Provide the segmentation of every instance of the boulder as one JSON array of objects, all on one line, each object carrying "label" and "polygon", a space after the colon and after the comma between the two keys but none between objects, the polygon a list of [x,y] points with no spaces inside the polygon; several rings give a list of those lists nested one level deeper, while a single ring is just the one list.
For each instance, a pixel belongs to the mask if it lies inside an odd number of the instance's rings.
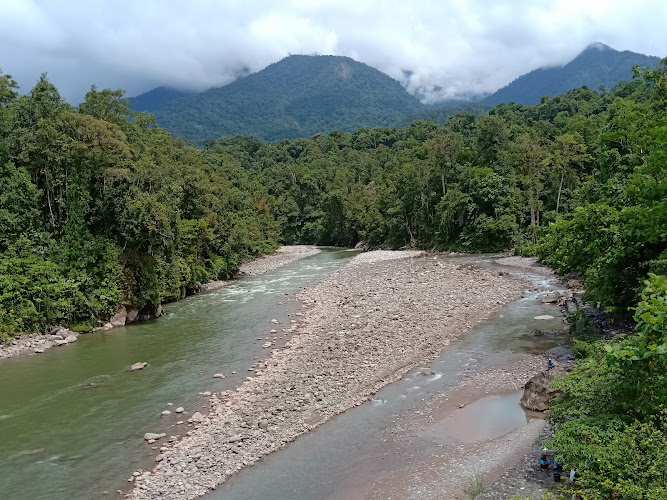
[{"label": "boulder", "polygon": [[57,339],[53,341],[56,346],[60,346],[67,345],[68,343],[66,340],[62,339]]},{"label": "boulder", "polygon": [[127,316],[127,311],[124,305],[110,318],[110,323],[115,327],[125,326],[126,322]]},{"label": "boulder", "polygon": [[157,440],[166,436],[166,434],[164,433],[156,434],[158,433],[147,433],[144,435],[144,439],[147,441],[153,440]]},{"label": "boulder", "polygon": [[139,313],[138,309],[134,308],[127,308],[126,311],[126,317],[125,324],[127,324],[131,323],[135,321]]},{"label": "boulder", "polygon": [[214,374],[213,378],[220,379],[225,378],[224,374],[220,373],[215,373],[217,374]]},{"label": "boulder", "polygon": [[162,416],[166,416],[171,415],[171,411],[167,410],[163,410],[161,414]]},{"label": "boulder", "polygon": [[540,373],[532,377],[526,384],[524,390],[524,394],[521,399],[520,404],[526,409],[543,412],[549,409],[551,400],[560,392],[550,386],[552,382],[564,374],[566,370],[562,368],[555,368]]},{"label": "boulder", "polygon": [[203,416],[200,412],[196,412],[192,415],[191,419],[193,422],[198,423],[202,421],[203,421],[204,417]]},{"label": "boulder", "polygon": [[71,343],[76,342],[78,338],[77,335],[71,334],[64,339],[67,343]]},{"label": "boulder", "polygon": [[131,372],[132,371],[141,370],[147,366],[147,363],[145,362],[138,362],[134,364],[130,367]]},{"label": "boulder", "polygon": [[538,329],[533,329],[530,333],[530,335],[535,336],[543,336],[544,334],[544,332],[542,330]]},{"label": "boulder", "polygon": [[184,408],[183,407],[179,407],[175,409],[175,413],[182,413],[184,412]]},{"label": "boulder", "polygon": [[554,361],[558,363],[568,363],[574,361],[575,358],[573,352],[568,348],[562,346],[558,346],[551,349],[547,351],[547,356]]}]

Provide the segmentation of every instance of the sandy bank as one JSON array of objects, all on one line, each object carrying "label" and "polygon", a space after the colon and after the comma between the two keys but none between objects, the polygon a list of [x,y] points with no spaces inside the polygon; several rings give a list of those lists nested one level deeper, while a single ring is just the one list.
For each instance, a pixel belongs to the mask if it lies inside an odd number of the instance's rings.
[{"label": "sandy bank", "polygon": [[[418,252],[370,252],[358,256],[349,264],[314,287],[300,293],[305,311],[287,330],[293,338],[282,348],[273,350],[269,359],[257,362],[252,377],[234,391],[226,391],[211,398],[212,411],[201,422],[194,423],[184,439],[161,449],[156,468],[133,477],[134,489],[127,497],[135,499],[161,498],[182,499],[200,496],[236,473],[336,415],[363,402],[383,386],[398,379],[410,369],[437,356],[444,347],[499,307],[519,297],[526,285],[524,281],[495,272],[449,262],[442,262]],[[267,329],[274,327],[267,317]]]}]

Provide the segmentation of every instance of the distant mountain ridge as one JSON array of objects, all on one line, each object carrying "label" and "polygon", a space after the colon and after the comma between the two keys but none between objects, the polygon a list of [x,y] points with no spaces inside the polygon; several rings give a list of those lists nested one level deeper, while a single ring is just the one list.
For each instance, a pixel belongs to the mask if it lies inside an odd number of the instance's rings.
[{"label": "distant mountain ridge", "polygon": [[537,69],[519,77],[508,85],[478,101],[454,101],[425,106],[397,81],[376,69],[347,57],[292,55],[273,64],[256,73],[242,77],[227,85],[198,93],[192,93],[160,87],[130,99],[132,110],[154,112],[158,124],[173,133],[198,143],[223,136],[246,135],[269,141],[311,136],[319,132],[342,130],[350,132],[360,128],[405,126],[415,119],[433,120],[442,123],[459,110],[479,114],[502,102],[513,102],[517,104],[538,104],[544,96],[555,96],[584,85],[597,92],[601,86],[611,89],[621,81],[632,79],[633,65],[652,67],[660,58],[627,51],[618,51],[597,42],[591,45],[570,62],[562,66]]},{"label": "distant mountain ridge", "polygon": [[492,106],[502,103],[513,102],[517,104],[525,104],[532,105],[539,104],[543,96],[553,97],[584,85],[597,92],[602,86],[610,90],[621,81],[632,80],[632,69],[634,65],[653,67],[660,59],[654,56],[649,56],[629,51],[618,51],[601,43],[595,43],[590,45],[574,59],[563,66],[543,68],[539,68],[521,76],[481,101]]}]

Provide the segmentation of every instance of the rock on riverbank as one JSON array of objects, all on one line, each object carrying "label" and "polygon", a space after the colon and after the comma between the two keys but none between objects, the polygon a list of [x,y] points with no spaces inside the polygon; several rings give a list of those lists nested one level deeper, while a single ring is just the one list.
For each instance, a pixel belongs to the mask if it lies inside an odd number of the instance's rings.
[{"label": "rock on riverbank", "polygon": [[372,252],[355,257],[351,263],[313,288],[300,293],[300,297],[307,310],[300,322],[288,328],[292,338],[282,349],[274,349],[269,360],[256,362],[254,375],[234,391],[226,391],[211,398],[212,410],[184,439],[161,452],[162,459],[151,473],[134,480],[134,489],[127,497],[134,499],[164,498],[177,499],[196,498],[236,473],[336,415],[363,402],[382,387],[398,379],[410,369],[437,356],[442,349],[497,308],[521,296],[525,283],[521,280],[466,265],[439,261],[419,252]]}]

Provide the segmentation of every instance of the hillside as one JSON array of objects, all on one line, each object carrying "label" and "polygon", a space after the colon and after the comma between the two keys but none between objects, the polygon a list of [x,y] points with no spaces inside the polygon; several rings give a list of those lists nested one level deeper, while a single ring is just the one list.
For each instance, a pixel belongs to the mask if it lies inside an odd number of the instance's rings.
[{"label": "hillside", "polygon": [[492,106],[501,103],[510,102],[533,105],[539,104],[543,96],[551,97],[565,93],[569,90],[585,85],[597,92],[602,85],[609,91],[621,81],[632,79],[632,69],[634,65],[653,67],[660,58],[627,51],[618,51],[599,42],[591,45],[569,63],[561,67],[540,68],[521,76],[509,84],[481,101]]},{"label": "hillside", "polygon": [[157,110],[163,107],[169,103],[179,98],[191,95],[193,93],[166,87],[157,87],[138,96],[129,98],[131,108],[137,111],[147,111],[153,113]]},{"label": "hillside", "polygon": [[[369,66],[346,57],[292,55],[262,70],[222,87],[174,100],[154,110],[158,124],[175,134],[199,143],[206,139],[243,134],[266,140],[302,137],[337,129],[349,131],[359,128],[394,125],[424,109],[418,99],[408,94],[399,82]],[[141,112],[140,103],[145,102],[144,95],[136,97],[132,108]]]}]

